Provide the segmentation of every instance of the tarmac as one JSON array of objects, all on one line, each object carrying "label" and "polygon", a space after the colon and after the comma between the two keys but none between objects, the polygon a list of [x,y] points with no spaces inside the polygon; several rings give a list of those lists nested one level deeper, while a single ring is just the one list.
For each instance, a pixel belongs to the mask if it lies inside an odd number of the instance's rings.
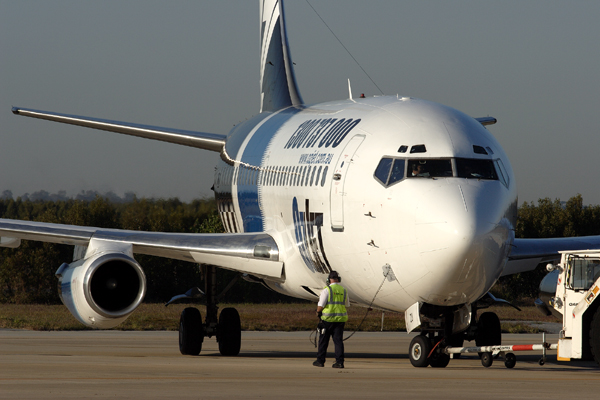
[{"label": "tarmac", "polygon": [[[346,342],[346,360],[344,369],[332,369],[333,358],[328,358],[324,369],[312,366],[317,351],[310,340],[310,332],[242,332],[242,352],[236,357],[219,356],[216,340],[206,338],[200,356],[183,356],[178,352],[178,332],[133,332],[111,331],[47,332],[15,330],[0,330],[0,399],[81,398],[183,399],[262,398],[292,399],[311,398],[362,399],[366,398],[455,399],[536,399],[593,398],[600,390],[600,370],[594,361],[556,362],[556,352],[550,352],[545,365],[539,366],[540,353],[517,352],[517,365],[508,370],[501,359],[497,359],[490,368],[484,368],[476,354],[451,360],[447,368],[413,368],[406,353],[413,334],[386,332],[357,333]],[[503,335],[503,344],[529,344],[542,342],[541,334]],[[556,343],[557,335],[547,335],[547,341]]]}]

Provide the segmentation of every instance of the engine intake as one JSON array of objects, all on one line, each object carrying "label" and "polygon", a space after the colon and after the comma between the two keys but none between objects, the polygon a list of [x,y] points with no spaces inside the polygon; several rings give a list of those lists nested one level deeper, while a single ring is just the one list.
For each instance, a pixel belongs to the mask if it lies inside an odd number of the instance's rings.
[{"label": "engine intake", "polygon": [[122,253],[106,253],[92,256],[92,257],[69,264],[63,264],[56,273],[59,280],[59,292],[62,302],[79,321],[88,326],[101,329],[112,328],[125,320],[142,302],[146,291],[146,282],[144,273],[140,265],[132,258]]}]

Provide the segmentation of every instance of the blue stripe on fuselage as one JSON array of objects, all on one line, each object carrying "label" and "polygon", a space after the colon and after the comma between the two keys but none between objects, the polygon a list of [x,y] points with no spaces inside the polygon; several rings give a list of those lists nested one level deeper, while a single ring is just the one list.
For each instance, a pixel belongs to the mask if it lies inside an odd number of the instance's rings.
[{"label": "blue stripe on fuselage", "polygon": [[[252,136],[244,150],[241,161],[252,166],[260,167],[267,148],[279,128],[293,116],[301,111],[301,109],[292,107],[281,111],[268,119]],[[245,183],[237,186],[238,203],[242,218],[244,230],[246,232],[259,232],[263,231],[263,216],[259,205],[258,188],[257,184],[251,183],[249,184]]]}]

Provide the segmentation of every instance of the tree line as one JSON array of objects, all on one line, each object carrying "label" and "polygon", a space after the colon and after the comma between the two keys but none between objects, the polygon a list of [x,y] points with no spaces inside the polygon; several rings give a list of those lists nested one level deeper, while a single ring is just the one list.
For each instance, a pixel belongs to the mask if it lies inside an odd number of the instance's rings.
[{"label": "tree line", "polygon": [[[130,230],[191,233],[220,233],[224,231],[213,200],[205,199],[184,203],[175,198],[166,200],[138,199],[134,196],[129,203],[116,203],[98,195],[90,201],[72,199],[52,201],[34,201],[7,197],[0,199],[0,217],[3,218]],[[73,259],[73,246],[22,240],[18,249],[0,248],[0,303],[12,303],[25,304],[29,303],[54,304],[60,303],[55,272],[62,263],[70,263]],[[197,286],[204,290],[203,276],[197,264],[159,257],[136,255],[136,259],[143,268],[146,275],[148,287],[146,302],[166,302],[173,296],[185,292],[193,286]],[[289,302],[290,298],[272,291],[259,284],[239,280],[231,290],[222,298],[222,302]],[[235,272],[218,269],[218,293],[236,276]]]},{"label": "tree line", "polygon": [[[518,238],[543,238],[600,235],[600,205],[584,205],[582,196],[578,194],[564,203],[558,199],[552,200],[548,198],[539,199],[537,204],[525,202],[519,206],[515,235]],[[538,266],[534,271],[517,274],[501,278],[497,284],[492,290],[496,295],[511,301],[534,298],[538,296],[539,283],[547,273],[545,263]]]},{"label": "tree line", "polygon": [[[195,233],[218,233],[223,231],[214,200],[203,199],[185,203],[175,199],[158,200],[133,198],[128,202],[115,203],[97,194],[93,201],[76,199],[45,201],[19,198],[15,200],[8,196],[0,199],[0,217],[4,218],[132,230]],[[73,246],[62,245],[24,240],[18,249],[0,249],[0,303],[36,303],[53,304],[60,303],[54,273],[63,262],[71,263],[73,254]],[[600,205],[584,206],[582,195],[577,195],[566,202],[544,198],[535,203],[524,202],[519,208],[515,235],[519,238],[537,238],[600,235]],[[165,302],[174,295],[183,293],[193,286],[198,286],[203,290],[203,279],[200,268],[194,264],[176,260],[142,255],[135,255],[146,274],[148,285],[146,302]],[[546,271],[542,264],[534,271],[501,278],[492,291],[497,295],[511,301],[537,296],[538,286]],[[276,293],[258,284],[239,280],[223,298],[222,302],[290,302],[292,298]],[[235,272],[218,269],[219,292],[236,276]]]}]

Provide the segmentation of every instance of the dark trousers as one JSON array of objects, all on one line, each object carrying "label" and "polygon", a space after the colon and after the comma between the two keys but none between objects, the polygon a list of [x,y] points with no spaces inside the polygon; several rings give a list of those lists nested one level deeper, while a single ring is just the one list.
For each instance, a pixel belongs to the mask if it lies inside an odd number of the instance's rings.
[{"label": "dark trousers", "polygon": [[332,322],[322,321],[325,327],[325,331],[320,335],[318,347],[317,360],[318,361],[324,364],[326,359],[326,355],[330,337],[333,337],[333,340],[335,348],[335,354],[336,362],[343,364],[344,362],[344,348],[343,335],[345,322]]}]

